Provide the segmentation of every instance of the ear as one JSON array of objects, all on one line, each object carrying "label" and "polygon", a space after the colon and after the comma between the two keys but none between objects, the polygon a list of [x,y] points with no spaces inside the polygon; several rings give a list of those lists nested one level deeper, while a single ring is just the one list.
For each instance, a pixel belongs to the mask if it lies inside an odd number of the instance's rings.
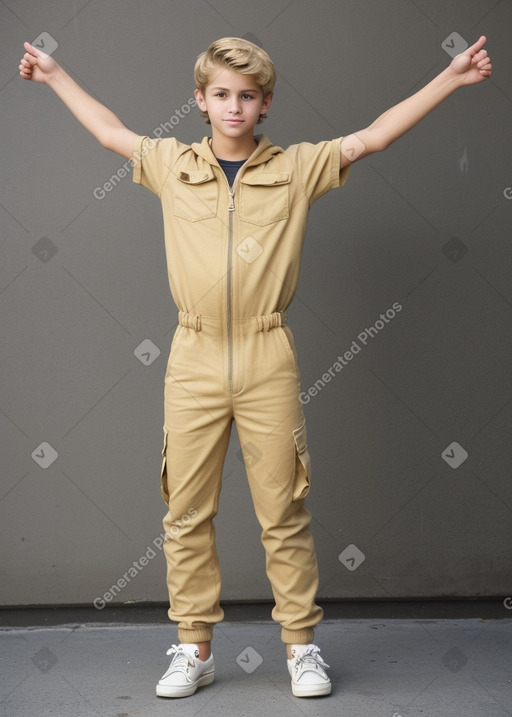
[{"label": "ear", "polygon": [[206,103],[204,97],[202,93],[199,89],[195,89],[194,94],[197,104],[197,105],[201,111],[205,112],[206,110]]},{"label": "ear", "polygon": [[267,111],[270,107],[273,99],[273,93],[271,92],[265,96],[263,101],[261,113],[263,114],[267,112]]}]

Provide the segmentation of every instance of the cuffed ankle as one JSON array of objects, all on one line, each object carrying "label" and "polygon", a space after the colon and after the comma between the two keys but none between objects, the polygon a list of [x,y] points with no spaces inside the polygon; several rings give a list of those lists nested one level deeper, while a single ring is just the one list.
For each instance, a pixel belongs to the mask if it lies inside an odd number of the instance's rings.
[{"label": "cuffed ankle", "polygon": [[314,628],[305,628],[298,630],[293,630],[282,628],[281,631],[281,639],[283,643],[288,644],[309,644],[313,642],[314,638]]},{"label": "cuffed ankle", "polygon": [[212,640],[213,634],[213,626],[205,626],[197,629],[190,629],[178,628],[178,638],[180,643],[195,644],[201,642],[208,642]]}]

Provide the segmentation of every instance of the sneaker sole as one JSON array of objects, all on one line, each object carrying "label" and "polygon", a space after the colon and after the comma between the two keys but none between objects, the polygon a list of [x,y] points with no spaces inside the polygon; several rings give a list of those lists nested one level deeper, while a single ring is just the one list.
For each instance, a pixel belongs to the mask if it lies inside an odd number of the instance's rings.
[{"label": "sneaker sole", "polygon": [[316,685],[305,685],[303,686],[297,685],[292,682],[291,684],[292,688],[292,694],[297,697],[316,697],[329,695],[331,692],[331,683]]},{"label": "sneaker sole", "polygon": [[186,686],[168,686],[157,684],[156,689],[156,694],[158,697],[177,698],[187,697],[193,695],[199,687],[208,685],[214,682],[214,672],[203,674],[196,682]]}]

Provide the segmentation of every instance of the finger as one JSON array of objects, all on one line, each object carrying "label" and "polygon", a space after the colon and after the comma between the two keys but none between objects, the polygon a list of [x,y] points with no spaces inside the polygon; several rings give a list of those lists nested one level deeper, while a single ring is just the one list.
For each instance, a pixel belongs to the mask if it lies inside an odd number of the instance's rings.
[{"label": "finger", "polygon": [[472,56],[479,52],[487,42],[487,38],[486,37],[482,35],[477,42],[466,50],[466,52],[469,52],[471,56]]},{"label": "finger", "polygon": [[477,65],[481,63],[481,62],[485,62],[488,61],[488,56],[486,51],[482,50],[471,58],[472,63]]},{"label": "finger", "polygon": [[30,56],[28,57],[32,57],[37,60],[37,58],[41,56],[38,50],[34,47],[28,42],[24,42],[24,47],[27,52],[26,51],[25,57]]},{"label": "finger", "polygon": [[23,58],[23,61],[27,63],[28,66],[33,67],[38,61],[38,57],[32,55],[28,53],[26,53]]}]

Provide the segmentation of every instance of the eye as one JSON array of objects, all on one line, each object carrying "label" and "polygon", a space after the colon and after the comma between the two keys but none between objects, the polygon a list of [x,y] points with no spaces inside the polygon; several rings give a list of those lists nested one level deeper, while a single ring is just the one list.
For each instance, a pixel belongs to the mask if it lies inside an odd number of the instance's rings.
[{"label": "eye", "polygon": [[221,99],[225,97],[227,95],[223,92],[218,92],[214,95],[217,97],[221,98]]},{"label": "eye", "polygon": [[247,93],[245,93],[242,95],[242,99],[247,100],[251,100],[255,98],[251,95]]}]

